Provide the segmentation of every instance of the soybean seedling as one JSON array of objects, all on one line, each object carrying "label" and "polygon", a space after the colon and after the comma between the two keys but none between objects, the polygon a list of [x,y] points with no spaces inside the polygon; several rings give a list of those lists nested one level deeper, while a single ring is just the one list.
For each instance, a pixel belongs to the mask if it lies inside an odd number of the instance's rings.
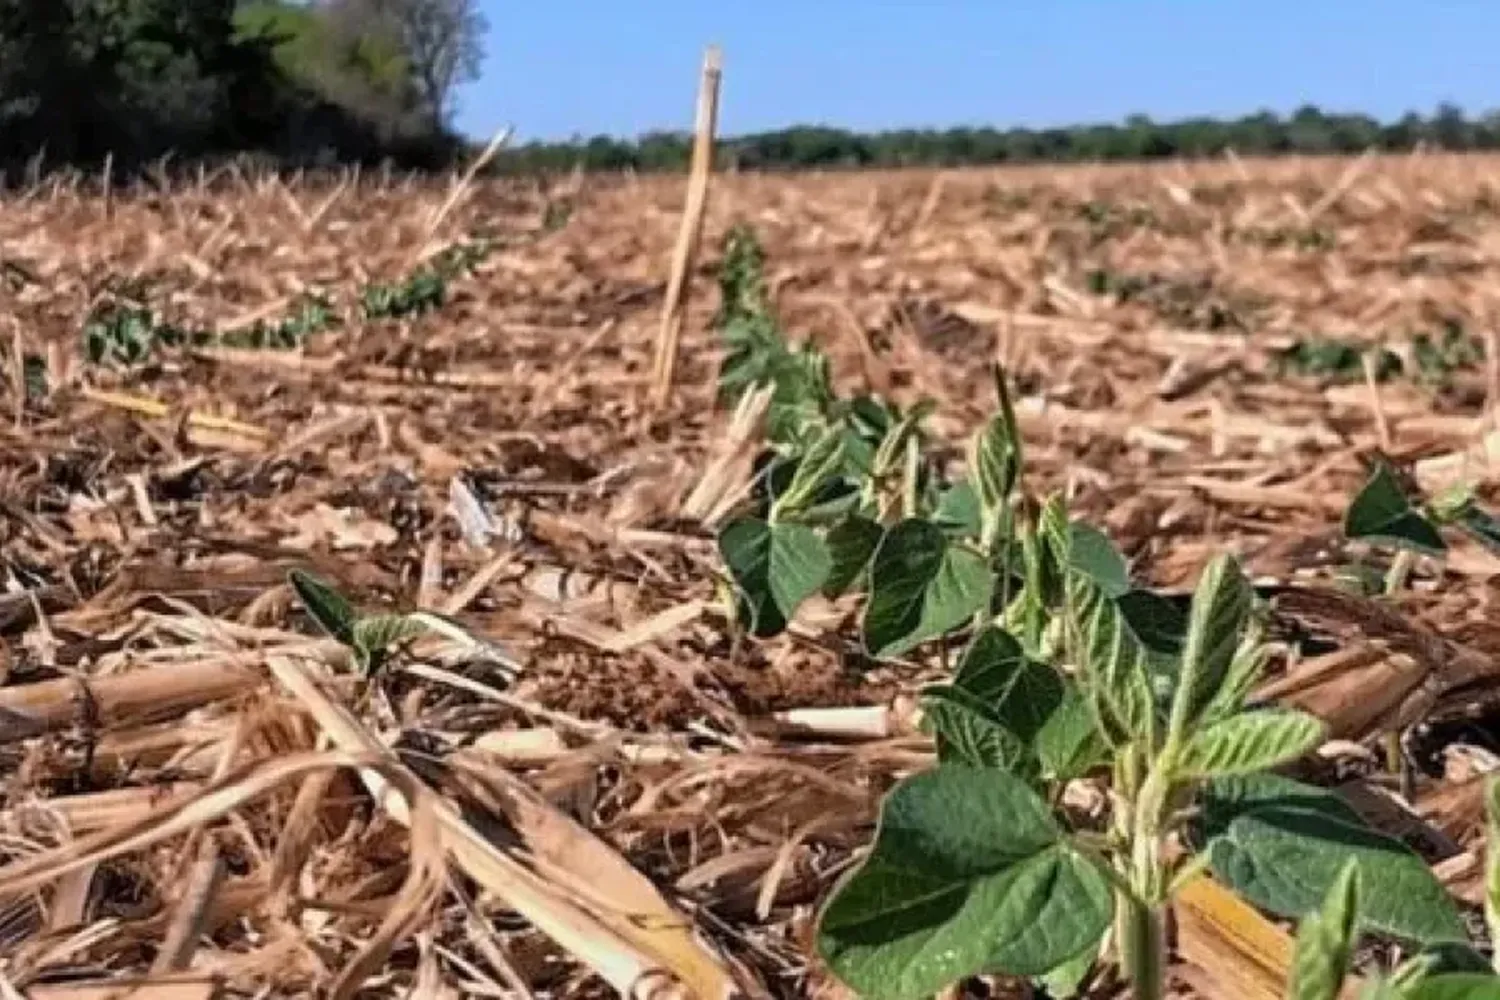
[{"label": "soybean seedling", "polygon": [[289,573],[289,582],[307,613],[323,631],[349,649],[352,662],[359,676],[369,679],[376,676],[402,646],[423,635],[437,634],[482,654],[512,676],[520,670],[520,664],[499,645],[477,636],[446,616],[424,611],[401,613],[362,614],[336,589],[312,574],[297,568]]},{"label": "soybean seedling", "polygon": [[[838,887],[820,914],[817,947],[833,973],[863,997],[896,1000],[928,996],[971,974],[998,973],[1044,981],[1055,995],[1084,980],[1103,957],[1107,936],[1121,971],[1143,1000],[1162,997],[1165,977],[1163,914],[1179,887],[1208,870],[1252,903],[1281,916],[1300,916],[1317,907],[1347,861],[1371,888],[1355,908],[1354,926],[1424,945],[1465,940],[1465,927],[1451,901],[1419,855],[1369,828],[1335,795],[1272,772],[1321,744],[1326,728],[1316,717],[1247,701],[1268,656],[1251,586],[1232,557],[1219,556],[1205,569],[1185,615],[1167,598],[1133,586],[1125,562],[1103,533],[1070,515],[1059,496],[1039,503],[1025,489],[1023,449],[1002,377],[999,410],[974,437],[964,477],[947,484],[924,451],[919,419],[841,399],[819,378],[817,356],[796,362],[767,309],[754,308],[764,355],[744,354],[737,389],[770,382],[781,396],[784,419],[767,421],[771,448],[756,509],[724,526],[718,545],[736,589],[740,620],[761,637],[776,634],[810,593],[858,591],[863,597],[861,636],[867,654],[881,660],[915,655],[936,639],[963,649],[953,679],[922,692],[923,725],[934,735],[938,764],[897,784],[883,800],[871,853]],[[1065,791],[1078,781],[1104,788],[1109,807],[1096,816],[1070,808]],[[881,505],[888,483],[894,481],[899,503]],[[862,424],[862,411],[884,415]]]},{"label": "soybean seedling", "polygon": [[[1346,860],[1353,859],[1373,889],[1355,917],[1360,927],[1423,944],[1465,941],[1465,924],[1423,860],[1401,844],[1370,829],[1335,795],[1270,772],[1316,747],[1326,735],[1322,722],[1303,713],[1246,703],[1266,657],[1248,583],[1231,557],[1216,557],[1200,579],[1176,653],[1148,646],[1128,602],[1107,577],[1079,567],[1054,503],[1042,533],[1061,596],[1049,612],[1062,626],[1053,662],[1038,662],[1011,634],[992,624],[973,637],[951,684],[928,690],[923,705],[938,745],[938,766],[900,782],[884,799],[871,855],[838,889],[820,917],[819,948],[835,973],[864,997],[900,998],[925,996],[965,976],[987,971],[1041,978],[1080,974],[1095,962],[1110,928],[1120,969],[1143,1000],[1161,997],[1165,978],[1162,915],[1177,890],[1206,869],[1264,910],[1298,917],[1316,905]],[[1069,782],[1106,780],[1110,807],[1103,822],[1074,813],[1062,803]]]},{"label": "soybean seedling", "polygon": [[[1357,918],[1365,891],[1359,866],[1351,860],[1340,870],[1319,907],[1302,918],[1299,923],[1286,1000],[1334,1000],[1349,994],[1360,1000],[1500,1000],[1500,978],[1472,948],[1448,945],[1416,952],[1388,974],[1377,972],[1369,976],[1358,991],[1351,994],[1346,976],[1359,932]],[[1498,928],[1493,906],[1500,837],[1497,819],[1495,780],[1491,779],[1486,790],[1487,803],[1486,916],[1492,940]]]},{"label": "soybean seedling", "polygon": [[[1382,593],[1389,598],[1406,588],[1418,557],[1441,559],[1449,548],[1443,530],[1458,530],[1493,551],[1500,551],[1500,523],[1477,505],[1471,489],[1462,483],[1430,499],[1421,496],[1413,486],[1405,482],[1382,456],[1374,462],[1369,478],[1349,506],[1342,521],[1345,537],[1395,552],[1382,581]],[[1403,792],[1411,794],[1412,773],[1401,749],[1399,731],[1387,734],[1385,745],[1388,771],[1398,775]]]}]

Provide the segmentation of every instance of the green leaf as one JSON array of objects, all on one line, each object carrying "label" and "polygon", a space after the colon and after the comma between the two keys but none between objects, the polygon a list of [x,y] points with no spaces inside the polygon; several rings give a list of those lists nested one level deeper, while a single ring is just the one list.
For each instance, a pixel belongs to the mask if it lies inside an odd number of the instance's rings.
[{"label": "green leaf", "polygon": [[1076,520],[1069,525],[1070,541],[1066,563],[1071,571],[1087,575],[1109,598],[1118,599],[1130,590],[1128,569],[1124,559],[1106,534],[1087,522]]},{"label": "green leaf", "polygon": [[774,320],[761,313],[743,313],[730,318],[721,328],[721,339],[727,349],[718,375],[720,400],[733,403],[752,388],[770,383],[779,367],[785,364],[789,351]]},{"label": "green leaf", "polygon": [[1408,989],[1420,980],[1430,977],[1455,973],[1479,973],[1494,977],[1490,962],[1470,944],[1466,942],[1446,941],[1426,946],[1422,950],[1403,961],[1390,975],[1390,980],[1402,989]]},{"label": "green leaf", "polygon": [[803,346],[776,356],[770,373],[774,388],[765,419],[766,433],[770,441],[800,449],[805,448],[826,429],[825,412],[833,400],[827,356],[816,350]]},{"label": "green leaf", "polygon": [[1351,861],[1344,865],[1325,896],[1320,909],[1306,916],[1299,925],[1292,965],[1287,1000],[1337,1000],[1348,965],[1355,938],[1355,917],[1358,899],[1358,865]]},{"label": "green leaf", "polygon": [[1052,494],[1044,502],[1033,523],[1023,514],[1018,535],[1024,572],[1024,613],[1026,625],[1025,634],[1028,643],[1034,647],[1038,645],[1051,610],[1065,603],[1073,540],[1064,498],[1059,494]]},{"label": "green leaf", "polygon": [[953,630],[987,607],[993,592],[993,578],[982,556],[949,540],[937,525],[921,519],[906,519],[889,530],[876,551],[871,572],[871,594],[864,613],[863,630],[866,649],[875,657],[896,657],[922,643]]},{"label": "green leaf", "polygon": [[1294,760],[1318,746],[1327,738],[1327,726],[1315,716],[1293,710],[1266,710],[1241,714],[1204,727],[1193,734],[1177,764],[1176,775],[1183,778],[1200,778],[1255,773]]},{"label": "green leaf", "polygon": [[831,427],[813,442],[797,464],[789,485],[773,504],[770,518],[773,522],[811,506],[823,489],[838,472],[844,461],[844,444],[842,430]]},{"label": "green leaf", "polygon": [[1463,507],[1455,522],[1460,529],[1483,546],[1493,552],[1500,552],[1500,521],[1473,503],[1469,503]]},{"label": "green leaf", "polygon": [[755,635],[765,637],[780,633],[802,602],[820,588],[832,570],[833,561],[826,545],[813,529],[796,523],[770,524],[759,519],[743,518],[727,524],[718,535],[719,550],[739,590],[741,620],[749,622]]},{"label": "green leaf", "polygon": [[1491,973],[1491,967],[1485,956],[1481,954],[1468,942],[1441,942],[1426,947],[1419,957],[1426,961],[1432,974],[1457,972],[1468,973],[1478,972]]},{"label": "green leaf", "polygon": [[1250,693],[1259,678],[1270,651],[1263,639],[1263,629],[1260,623],[1252,619],[1242,635],[1227,672],[1216,694],[1200,715],[1197,725],[1205,725],[1217,722],[1241,712]]},{"label": "green leaf", "polygon": [[764,282],[764,252],[753,229],[745,223],[736,223],[726,234],[723,245],[723,255],[718,278],[721,301],[713,320],[713,326],[721,327],[735,317],[759,315],[768,308],[767,293]]},{"label": "green leaf", "polygon": [[1021,446],[1013,414],[1005,407],[989,419],[976,434],[970,447],[969,464],[970,475],[984,517],[993,518],[1006,505],[1020,472],[1021,462]]},{"label": "green leaf", "polygon": [[930,686],[923,691],[921,702],[924,727],[934,734],[939,762],[995,768],[1027,776],[1036,770],[1034,760],[1020,737],[1005,726],[993,708],[968,691],[951,685]]},{"label": "green leaf", "polygon": [[1107,877],[1065,842],[1045,802],[1020,779],[1000,771],[943,764],[899,783],[883,801],[874,847],[865,862],[837,890],[820,917],[818,949],[836,975],[861,996],[873,1000],[923,999],[962,977],[982,972],[1040,976],[1097,944],[1108,926],[1114,902]]},{"label": "green leaf", "polygon": [[1009,448],[1013,452],[1016,469],[1014,474],[1017,479],[1024,470],[1024,446],[1018,423],[1016,418],[1008,382],[1003,366],[997,362],[991,364],[991,373],[995,388],[999,411],[998,415],[1002,423],[1009,442]]},{"label": "green leaf", "polygon": [[1486,973],[1449,973],[1426,978],[1400,992],[1401,1000],[1500,1000],[1500,977]]},{"label": "green leaf", "polygon": [[1182,656],[1182,647],[1188,638],[1188,614],[1178,602],[1155,592],[1136,588],[1116,600],[1132,630],[1151,650],[1175,659]]},{"label": "green leaf", "polygon": [[821,489],[808,506],[798,508],[793,516],[788,516],[785,520],[793,520],[804,525],[821,529],[830,529],[848,517],[857,515],[862,503],[859,489],[852,483],[841,477],[836,477],[824,482]]},{"label": "green leaf", "polygon": [[898,405],[869,393],[851,397],[839,410],[854,435],[876,447],[889,435],[891,431],[903,418]]},{"label": "green leaf", "polygon": [[1150,650],[1176,659],[1181,653],[1188,628],[1188,617],[1173,600],[1151,591],[1142,589],[1133,589],[1117,598],[1119,608],[1134,633]]},{"label": "green leaf", "polygon": [[1434,877],[1425,861],[1402,843],[1369,829],[1348,805],[1331,793],[1272,774],[1218,778],[1207,785],[1201,828],[1214,874],[1251,902],[1283,917],[1299,917],[1319,905],[1347,860],[1358,862],[1361,888],[1358,927],[1425,944],[1466,940],[1465,924],[1444,887]]},{"label": "green leaf", "polygon": [[[1067,569],[1064,579],[1068,622],[1082,686],[1110,743],[1120,745],[1140,737],[1154,746],[1157,732],[1157,699],[1152,681],[1155,657],[1125,617],[1119,598],[1129,597],[1130,583],[1124,560],[1101,532],[1084,522],[1070,522],[1060,499],[1053,496],[1042,509],[1038,530],[1056,562]],[[1046,580],[1028,582],[1046,587]]]},{"label": "green leaf", "polygon": [[[1002,598],[1006,603],[1003,620],[1007,626],[1017,630],[1028,649],[1040,653],[1051,611],[1063,602],[1062,556],[1056,556],[1047,533],[1049,513],[1065,519],[1065,514],[1054,510],[1062,501],[1053,497],[1034,520],[1026,504],[1011,513],[1011,525],[1000,527],[990,545],[994,560],[999,562]],[[1011,599],[1012,585],[1020,582],[1019,600]]]},{"label": "green leaf", "polygon": [[[1072,547],[1074,538],[1065,500],[1061,494],[1053,493],[1043,503],[1036,520],[1036,534],[1044,541],[1051,555],[1056,571],[1060,573],[1072,565]],[[1088,564],[1085,560],[1081,568],[1086,576],[1091,576],[1086,572]]]},{"label": "green leaf", "polygon": [[1344,534],[1351,539],[1362,539],[1410,549],[1429,555],[1441,555],[1447,548],[1436,527],[1412,506],[1389,465],[1382,461],[1377,464],[1370,479],[1355,498],[1346,512],[1343,527]]},{"label": "green leaf", "polygon": [[935,403],[930,400],[922,400],[888,430],[882,439],[872,459],[871,465],[873,474],[882,476],[891,474],[898,468],[910,440],[919,434],[921,422],[935,410]]},{"label": "green leaf", "polygon": [[1055,1000],[1068,1000],[1078,996],[1098,960],[1102,939],[1099,944],[1087,949],[1043,975],[1034,978],[1046,991],[1046,995]]},{"label": "green leaf", "polygon": [[1388,976],[1388,981],[1394,989],[1396,996],[1403,997],[1413,988],[1436,972],[1437,956],[1429,952],[1423,952],[1412,956],[1399,964]]},{"label": "green leaf", "polygon": [[1405,994],[1399,985],[1386,979],[1381,973],[1377,971],[1368,977],[1364,986],[1357,995],[1358,1000],[1405,1000]]},{"label": "green leaf", "polygon": [[300,569],[292,569],[289,574],[290,584],[310,616],[331,637],[348,646],[354,645],[353,627],[358,618],[358,612],[338,591],[317,577]]},{"label": "green leaf", "polygon": [[1218,693],[1234,658],[1242,630],[1253,600],[1253,590],[1234,559],[1226,554],[1215,557],[1203,571],[1194,594],[1171,713],[1172,739],[1185,739],[1205,708]]},{"label": "green leaf", "polygon": [[1100,730],[1096,714],[1076,685],[1064,679],[1062,698],[1037,735],[1035,743],[1043,780],[1062,781],[1082,776],[1096,766],[1108,759],[1109,747]]},{"label": "green leaf", "polygon": [[392,647],[428,632],[428,625],[418,617],[400,614],[382,614],[361,618],[354,623],[351,630],[356,662],[362,673],[369,674],[377,670]]},{"label": "green leaf", "polygon": [[988,763],[1029,777],[1039,769],[1034,745],[1037,735],[1061,699],[1061,678],[1049,667],[1029,661],[1018,642],[1004,630],[989,625],[974,636],[959,663],[951,688],[968,697],[984,711],[987,721],[1010,738],[1004,745],[1009,754]]},{"label": "green leaf", "polygon": [[978,539],[982,529],[982,515],[977,494],[969,480],[961,480],[943,492],[939,498],[932,520],[946,531]]},{"label": "green leaf", "polygon": [[424,634],[428,631],[428,626],[419,618],[402,614],[381,614],[362,618],[355,623],[352,630],[354,640],[357,645],[370,650],[384,649]]},{"label": "green leaf", "polygon": [[963,688],[987,704],[998,705],[1004,703],[1020,680],[1027,665],[1027,659],[1019,642],[1005,630],[988,625],[974,635],[959,662],[953,680],[955,686]]},{"label": "green leaf", "polygon": [[884,534],[883,526],[872,520],[858,515],[849,515],[833,526],[824,537],[832,560],[832,567],[822,587],[824,596],[833,599],[857,586]]},{"label": "green leaf", "polygon": [[767,450],[757,455],[752,466],[753,474],[750,493],[755,502],[753,516],[765,519],[769,517],[770,511],[777,501],[788,489],[797,469],[797,458],[772,450]]},{"label": "green leaf", "polygon": [[1092,713],[1076,686],[1049,666],[1028,659],[1014,636],[990,625],[973,637],[956,671],[952,686],[968,692],[992,710],[992,719],[1016,737],[1027,750],[1026,773],[1039,766],[1042,779],[1057,780],[1074,777],[1088,770],[1104,756],[1106,749]]},{"label": "green leaf", "polygon": [[1068,610],[1076,638],[1079,672],[1083,691],[1095,709],[1107,739],[1116,747],[1137,739],[1150,746],[1155,746],[1159,722],[1151,679],[1150,654],[1121,613],[1118,604],[1107,596],[1090,578],[1076,574],[1069,579]]}]

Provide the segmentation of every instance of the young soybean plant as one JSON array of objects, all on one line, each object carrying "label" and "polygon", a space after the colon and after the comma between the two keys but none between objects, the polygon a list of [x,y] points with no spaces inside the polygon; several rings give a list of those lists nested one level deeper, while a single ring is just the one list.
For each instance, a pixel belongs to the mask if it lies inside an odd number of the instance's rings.
[{"label": "young soybean plant", "polygon": [[427,635],[438,635],[483,655],[508,673],[518,673],[521,665],[500,645],[474,634],[449,617],[431,612],[361,614],[340,592],[326,582],[305,570],[293,569],[288,574],[289,583],[308,614],[320,628],[349,649],[352,663],[359,676],[367,679],[375,677],[400,647],[412,640]]},{"label": "young soybean plant", "polygon": [[[1203,572],[1175,655],[1141,641],[1142,621],[1126,615],[1121,572],[1097,551],[1098,533],[1070,524],[1055,501],[1043,511],[1039,536],[1049,556],[1033,577],[1031,600],[1047,605],[1055,666],[1033,660],[1022,643],[992,623],[975,636],[951,685],[930,691],[925,706],[937,735],[939,764],[896,785],[883,802],[872,853],[836,891],[821,915],[818,944],[832,971],[863,997],[895,999],[925,997],[964,977],[982,973],[1035,977],[1065,990],[1085,978],[1110,930],[1121,971],[1142,1000],[1163,996],[1166,959],[1162,917],[1175,890],[1208,868],[1252,902],[1281,915],[1298,916],[1314,909],[1346,860],[1353,859],[1374,889],[1357,916],[1357,926],[1424,943],[1465,940],[1465,925],[1423,861],[1399,843],[1371,831],[1332,793],[1266,773],[1316,747],[1326,735],[1321,721],[1299,712],[1246,705],[1267,652],[1251,619],[1253,591],[1232,558],[1218,557]],[[1077,816],[1060,807],[1068,781],[1107,773],[1112,807],[1107,823]],[[1200,849],[1171,853],[1192,842]]]},{"label": "young soybean plant", "polygon": [[1463,483],[1431,498],[1410,495],[1388,462],[1382,457],[1375,463],[1370,476],[1345,513],[1342,530],[1347,538],[1395,550],[1396,554],[1383,583],[1384,592],[1391,595],[1405,586],[1417,555],[1440,559],[1448,552],[1442,529],[1451,528],[1493,551],[1500,551],[1500,521],[1479,507],[1470,488]]},{"label": "young soybean plant", "polygon": [[[1358,932],[1356,918],[1362,893],[1358,864],[1352,861],[1345,864],[1326,895],[1320,908],[1300,920],[1286,1000],[1337,1000],[1347,994],[1345,977]],[[1413,955],[1389,974],[1375,973],[1353,997],[1357,1000],[1500,1000],[1500,977],[1485,966],[1478,955],[1466,949],[1449,949],[1446,953],[1434,950]],[[1494,787],[1490,785],[1489,868],[1494,870],[1496,857]],[[1497,927],[1487,907],[1492,936]]]},{"label": "young soybean plant", "polygon": [[[1469,537],[1493,552],[1500,552],[1500,522],[1478,505],[1469,485],[1461,483],[1432,498],[1423,497],[1414,486],[1405,485],[1383,455],[1375,462],[1369,478],[1349,506],[1342,521],[1345,537],[1382,548],[1394,549],[1395,555],[1377,589],[1389,597],[1405,589],[1418,556],[1442,559],[1448,550],[1444,528]],[[1400,733],[1392,731],[1386,735],[1386,753],[1390,770],[1400,775],[1404,792],[1412,779],[1409,766],[1401,752]]]},{"label": "young soybean plant", "polygon": [[810,345],[791,346],[772,316],[761,273],[762,256],[748,229],[731,232],[722,279],[721,331],[727,351],[720,377],[720,396],[733,401],[751,389],[772,388],[766,419],[768,443],[749,503],[719,531],[718,546],[727,574],[723,603],[738,627],[761,639],[783,632],[801,604],[817,593],[829,599],[868,593],[863,629],[866,646],[876,656],[893,656],[970,622],[988,604],[993,579],[985,560],[1000,536],[993,530],[986,536],[971,509],[976,489],[945,484],[925,446],[923,422],[934,406],[922,400],[905,409],[874,396],[841,397],[833,390],[827,357]]},{"label": "young soybean plant", "polygon": [[[1206,869],[1252,902],[1280,916],[1299,917],[1316,908],[1347,859],[1371,888],[1355,917],[1357,927],[1425,945],[1464,940],[1465,928],[1449,897],[1418,855],[1373,831],[1336,795],[1267,772],[1320,744],[1325,729],[1310,716],[1246,705],[1266,655],[1252,616],[1253,593],[1233,559],[1218,559],[1206,570],[1186,619],[1169,599],[1132,587],[1124,561],[1101,531],[1069,518],[1060,499],[1038,506],[1022,488],[1022,445],[1002,373],[995,372],[1000,411],[975,436],[964,479],[946,486],[923,451],[922,404],[905,413],[870,397],[839,399],[830,383],[826,358],[809,346],[791,347],[771,314],[752,233],[737,231],[726,254],[721,322],[728,353],[719,381],[727,398],[763,384],[774,388],[766,426],[772,449],[757,509],[724,525],[717,541],[732,583],[734,618],[759,638],[778,634],[810,595],[862,594],[861,644],[876,660],[902,657],[932,641],[972,632],[952,682],[924,691],[925,724],[935,733],[939,766],[896,785],[883,804],[873,852],[836,892],[820,917],[818,947],[836,975],[871,1000],[925,997],[972,973],[1002,973],[1042,980],[1054,996],[1067,994],[1093,970],[1110,927],[1122,970],[1145,1000],[1162,996],[1165,961],[1161,914],[1175,890]],[[1063,808],[1069,782],[1106,777],[1113,807],[1102,821]]]}]

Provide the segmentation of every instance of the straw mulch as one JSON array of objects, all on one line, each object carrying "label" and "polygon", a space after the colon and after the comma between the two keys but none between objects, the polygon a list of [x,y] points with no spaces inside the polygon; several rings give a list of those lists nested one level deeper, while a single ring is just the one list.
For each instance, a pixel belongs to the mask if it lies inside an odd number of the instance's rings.
[{"label": "straw mulch", "polygon": [[[1147,582],[1183,590],[1214,550],[1237,550],[1259,581],[1285,587],[1288,625],[1328,636],[1330,650],[1273,679],[1273,693],[1331,720],[1326,776],[1386,828],[1410,836],[1465,900],[1479,900],[1479,776],[1496,762],[1491,716],[1496,556],[1459,544],[1444,567],[1422,564],[1398,609],[1301,588],[1348,557],[1338,518],[1377,448],[1434,489],[1465,475],[1489,484],[1496,374],[1481,361],[1430,387],[1412,379],[1316,378],[1280,370],[1278,352],[1311,335],[1401,344],[1450,321],[1485,339],[1500,303],[1500,162],[1485,158],[1411,158],[961,172],[716,178],[671,407],[648,409],[651,354],[682,198],[682,178],[474,183],[349,176],[275,179],[230,169],[196,183],[110,193],[50,181],[6,200],[0,213],[0,757],[0,988],[6,996],[84,999],[145,982],[135,996],[729,996],[838,996],[809,947],[817,905],[867,841],[881,790],[930,760],[930,743],[910,726],[910,695],[939,665],[874,666],[859,656],[847,607],[819,607],[780,641],[732,643],[715,604],[712,520],[743,482],[755,437],[714,407],[713,276],[721,234],[742,219],[762,235],[783,325],[826,346],[841,384],[940,401],[934,425],[956,447],[992,406],[986,366],[999,357],[1014,377],[1034,474],[1111,532]],[[277,314],[309,288],[328,291],[343,322],[294,352],[172,348],[129,370],[85,363],[78,332],[94,304],[132,281],[173,321],[223,329]],[[335,584],[364,611],[426,608],[450,615],[506,652],[424,640],[366,685],[293,599],[286,573],[300,566]],[[403,321],[365,321],[353,305],[364,282],[396,279],[456,238],[491,237],[498,246],[435,312]],[[1236,953],[1208,904],[1178,922],[1179,989],[1201,995],[1259,995],[1267,974]],[[1371,738],[1398,725],[1424,764],[1409,802],[1371,764]],[[496,531],[467,535],[455,511],[478,501]],[[1261,935],[1285,945],[1285,928],[1248,913]]]}]

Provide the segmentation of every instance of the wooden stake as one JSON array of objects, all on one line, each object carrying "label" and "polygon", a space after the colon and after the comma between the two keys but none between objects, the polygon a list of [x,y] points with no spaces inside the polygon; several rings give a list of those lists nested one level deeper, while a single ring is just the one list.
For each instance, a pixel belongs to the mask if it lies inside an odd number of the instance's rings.
[{"label": "wooden stake", "polygon": [[106,156],[103,167],[101,183],[103,190],[104,214],[106,219],[114,219],[113,180],[113,154],[111,150]]},{"label": "wooden stake", "polygon": [[673,383],[683,320],[686,279],[693,266],[701,236],[712,164],[722,58],[718,46],[711,46],[705,51],[698,97],[695,140],[684,212],[674,253],[657,342],[651,398],[652,406],[661,407],[668,401]]}]

